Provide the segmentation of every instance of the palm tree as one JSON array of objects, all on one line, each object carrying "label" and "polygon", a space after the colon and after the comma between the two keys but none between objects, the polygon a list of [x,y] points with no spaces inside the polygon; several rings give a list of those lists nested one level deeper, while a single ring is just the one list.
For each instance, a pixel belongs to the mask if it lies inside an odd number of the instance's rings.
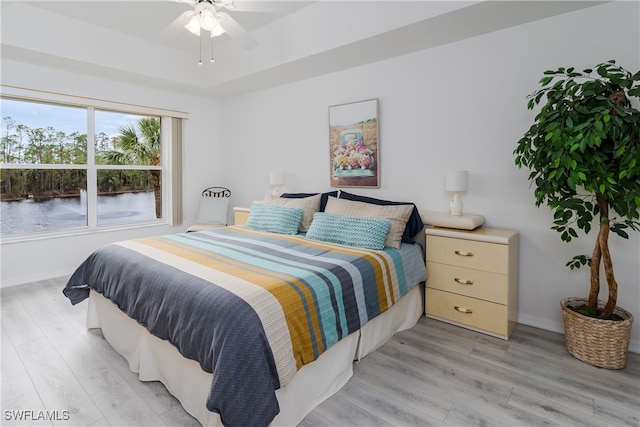
[{"label": "palm tree", "polygon": [[[160,130],[160,118],[156,117],[144,117],[139,119],[135,125],[128,124],[119,129],[120,134],[113,139],[115,150],[107,151],[102,154],[105,163],[115,165],[149,165],[156,166],[160,165],[161,153]],[[162,212],[161,175],[161,170],[151,170],[150,172],[152,179],[155,203],[156,218],[162,218]]]}]

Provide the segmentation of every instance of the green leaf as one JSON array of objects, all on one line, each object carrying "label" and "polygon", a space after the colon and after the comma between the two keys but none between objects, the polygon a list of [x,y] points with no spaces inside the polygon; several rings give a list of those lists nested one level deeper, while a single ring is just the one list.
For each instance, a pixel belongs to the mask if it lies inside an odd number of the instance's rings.
[{"label": "green leaf", "polygon": [[616,234],[626,239],[630,238],[629,237],[628,233],[625,232],[625,231],[618,229],[614,229],[616,230],[613,230]]},{"label": "green leaf", "polygon": [[565,124],[568,129],[574,128],[573,127],[573,121],[570,116],[566,120]]},{"label": "green leaf", "polygon": [[602,77],[606,77],[607,75],[607,70],[605,66],[599,66],[596,71]]},{"label": "green leaf", "polygon": [[547,76],[548,77],[543,77],[539,82],[541,86],[545,86],[553,80],[553,77]]},{"label": "green leaf", "polygon": [[601,133],[604,127],[604,126],[602,122],[598,120],[594,124],[595,129]]}]

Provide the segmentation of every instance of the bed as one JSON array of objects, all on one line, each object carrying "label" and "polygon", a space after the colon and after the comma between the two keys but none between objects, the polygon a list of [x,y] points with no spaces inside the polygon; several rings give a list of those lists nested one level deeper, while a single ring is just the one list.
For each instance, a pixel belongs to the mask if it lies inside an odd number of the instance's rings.
[{"label": "bed", "polygon": [[[409,204],[387,205],[343,199],[331,196],[306,194],[269,200],[252,205],[247,224],[206,231],[131,240],[108,245],[95,251],[75,270],[63,292],[75,304],[89,297],[87,328],[100,328],[108,342],[127,359],[131,370],[138,373],[141,380],[160,380],[181,403],[202,425],[296,425],[317,405],[341,388],[352,375],[352,363],[374,350],[397,331],[412,327],[423,313],[421,281],[427,280],[422,247],[403,240],[414,231],[406,229],[415,206]],[[370,212],[363,211],[363,203]]]}]

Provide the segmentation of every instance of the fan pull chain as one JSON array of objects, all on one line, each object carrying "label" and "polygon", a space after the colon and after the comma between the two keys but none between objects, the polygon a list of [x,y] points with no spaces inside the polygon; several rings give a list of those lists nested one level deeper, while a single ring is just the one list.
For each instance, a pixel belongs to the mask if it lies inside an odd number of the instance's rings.
[{"label": "fan pull chain", "polygon": [[210,63],[214,63],[215,62],[213,54],[214,46],[214,44],[213,33],[210,39],[211,39],[211,54]]},{"label": "fan pull chain", "polygon": [[202,38],[200,35],[199,42],[199,58],[198,65],[201,66],[203,65],[202,58]]},{"label": "fan pull chain", "polygon": [[[199,58],[198,65],[201,66],[203,65],[202,58],[202,30],[200,27],[199,32]],[[202,13],[203,12],[199,12],[201,18]]]}]

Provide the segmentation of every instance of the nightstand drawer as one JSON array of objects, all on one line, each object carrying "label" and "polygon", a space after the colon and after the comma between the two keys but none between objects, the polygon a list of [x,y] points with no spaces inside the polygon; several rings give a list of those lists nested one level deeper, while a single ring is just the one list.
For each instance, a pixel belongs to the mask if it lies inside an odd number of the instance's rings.
[{"label": "nightstand drawer", "polygon": [[506,275],[466,268],[431,262],[427,262],[428,279],[426,284],[428,288],[438,289],[441,290],[506,305],[508,302],[508,278]]},{"label": "nightstand drawer", "polygon": [[507,274],[509,269],[508,259],[508,253],[509,249],[508,245],[460,239],[455,239],[439,236],[428,235],[426,245],[426,257],[427,261],[436,262],[480,270],[493,272],[503,274]]},{"label": "nightstand drawer", "polygon": [[426,310],[428,316],[486,331],[499,336],[507,337],[510,333],[507,320],[508,315],[506,306],[502,305],[446,292],[434,289],[426,289]]}]

